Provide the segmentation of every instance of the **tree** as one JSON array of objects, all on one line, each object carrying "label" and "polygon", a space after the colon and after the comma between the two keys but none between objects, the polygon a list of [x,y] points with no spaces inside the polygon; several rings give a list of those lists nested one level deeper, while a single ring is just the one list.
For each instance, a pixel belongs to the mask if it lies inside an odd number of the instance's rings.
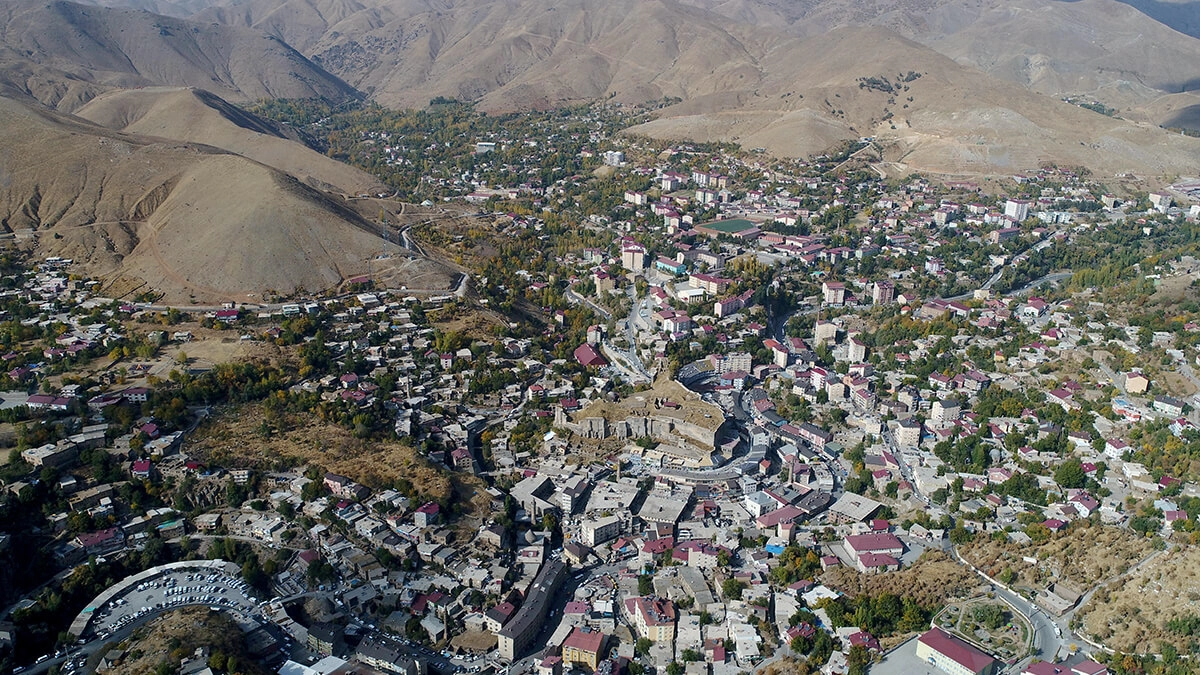
[{"label": "tree", "polygon": [[733,578],[728,578],[722,584],[722,592],[725,597],[729,599],[740,600],[743,592],[747,586],[743,581]]},{"label": "tree", "polygon": [[654,591],[653,580],[650,575],[640,575],[638,578],[638,591],[639,595],[646,596],[652,595]]},{"label": "tree", "polygon": [[951,543],[958,545],[962,545],[970,542],[973,536],[972,533],[960,525],[950,531],[949,536]]},{"label": "tree", "polygon": [[1082,462],[1076,458],[1069,458],[1058,466],[1054,473],[1055,482],[1061,487],[1068,489],[1076,489],[1084,487],[1087,482],[1087,476],[1082,466]]},{"label": "tree", "polygon": [[994,630],[1005,624],[1007,620],[1007,613],[1001,605],[995,604],[982,604],[975,607],[972,612],[973,619],[992,630]]},{"label": "tree", "polygon": [[672,661],[666,668],[667,675],[683,675],[685,669],[683,665],[676,661]]},{"label": "tree", "polygon": [[848,675],[865,675],[867,671],[867,667],[870,661],[869,655],[865,647],[861,645],[853,645],[847,656]]},{"label": "tree", "polygon": [[641,656],[647,656],[654,642],[645,637],[639,637],[635,645],[635,653]]}]

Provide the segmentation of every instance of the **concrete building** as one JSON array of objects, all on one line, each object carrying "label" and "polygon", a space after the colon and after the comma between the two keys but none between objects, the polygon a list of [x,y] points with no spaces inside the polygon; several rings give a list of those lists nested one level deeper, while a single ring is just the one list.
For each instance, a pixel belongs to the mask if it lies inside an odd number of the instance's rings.
[{"label": "concrete building", "polygon": [[658,642],[674,640],[676,633],[676,611],[672,602],[666,599],[650,597],[636,597],[625,600],[625,612],[626,616],[636,629],[639,636]]},{"label": "concrete building", "polygon": [[917,447],[920,445],[921,431],[922,426],[918,421],[911,419],[898,421],[895,426],[895,439],[897,444],[901,447]]},{"label": "concrete building", "polygon": [[597,667],[604,649],[605,635],[599,631],[588,627],[575,627],[562,644],[562,659],[564,663],[583,665],[594,671]]},{"label": "concrete building", "polygon": [[633,272],[640,272],[646,267],[645,260],[646,256],[646,252],[645,248],[637,244],[626,244],[622,250],[622,267]]},{"label": "concrete building", "polygon": [[935,401],[931,407],[930,414],[930,421],[933,426],[939,428],[951,425],[959,419],[961,408],[960,404],[957,400],[950,399]]},{"label": "concrete building", "polygon": [[987,654],[938,628],[934,628],[919,637],[915,653],[918,658],[952,675],[994,675],[997,671],[998,662]]},{"label": "concrete building", "polygon": [[584,543],[591,547],[602,544],[615,538],[622,532],[623,522],[619,516],[614,515],[592,520],[584,521],[581,525],[581,535]]},{"label": "concrete building", "polygon": [[353,656],[356,660],[375,669],[400,675],[424,675],[426,669],[424,664],[410,657],[398,647],[388,645],[375,639],[367,638],[362,641]]},{"label": "concrete building", "polygon": [[891,570],[899,568],[899,558],[903,554],[904,546],[895,535],[888,533],[870,533],[872,534],[852,535],[845,538],[844,547],[847,553],[854,561],[859,570],[865,573],[872,573]]},{"label": "concrete building", "polygon": [[840,305],[845,303],[845,287],[843,283],[839,282],[823,282],[822,287],[823,299],[826,304],[831,304]]},{"label": "concrete building", "polygon": [[1027,200],[1006,200],[1004,215],[1018,222],[1026,220],[1029,216],[1030,202]]},{"label": "concrete building", "polygon": [[892,282],[886,280],[875,283],[872,288],[872,302],[877,305],[889,304],[894,300],[895,294],[895,288]]},{"label": "concrete building", "polygon": [[501,658],[510,663],[523,656],[525,650],[536,635],[540,632],[554,596],[566,576],[567,568],[565,563],[555,558],[544,564],[529,589],[526,597],[520,608],[510,621],[498,633],[498,650]]}]

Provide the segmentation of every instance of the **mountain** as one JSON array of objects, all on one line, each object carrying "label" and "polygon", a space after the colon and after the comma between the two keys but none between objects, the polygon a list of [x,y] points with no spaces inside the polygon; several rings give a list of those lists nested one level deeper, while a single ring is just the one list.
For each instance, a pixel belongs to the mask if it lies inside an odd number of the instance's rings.
[{"label": "mountain", "polygon": [[[1007,173],[1051,163],[1088,167],[1105,175],[1128,172],[1155,175],[1200,171],[1200,140],[1169,134],[1151,125],[1116,119],[1035,93],[1011,82],[982,74],[883,28],[840,29],[795,41],[774,51],[755,90],[730,90],[668,106],[657,119],[631,131],[664,138],[686,137],[701,140],[735,140],[746,147],[763,147],[800,156],[822,152],[836,140],[873,136],[884,149],[884,165],[903,175],[914,170],[961,175]],[[785,69],[779,63],[803,64],[803,68]]]},{"label": "mountain", "polygon": [[314,189],[277,169],[213,147],[170,141],[109,130],[11,95],[0,96],[0,175],[0,228],[16,233],[18,242],[35,241],[37,255],[65,255],[107,282],[104,291],[115,295],[150,289],[163,292],[167,301],[261,300],[268,291],[287,293],[301,288],[314,291],[337,286],[346,279],[367,272],[372,258],[387,251],[409,260],[412,274],[422,274],[448,288],[452,274],[426,259],[401,251],[377,235],[377,230],[344,202]]},{"label": "mountain", "polygon": [[380,193],[386,189],[377,178],[312,150],[290,136],[288,130],[247,112],[204,90],[185,88],[155,87],[132,90],[116,90],[102,94],[75,111],[75,115],[111,129],[142,135],[213,146],[246,157],[294,176],[306,184],[321,190],[351,195]]},{"label": "mountain", "polygon": [[[1127,4],[1111,0],[1044,1],[1038,0],[568,0],[551,3],[523,0],[128,0],[174,12],[195,11],[188,21],[138,13],[144,25],[250,32],[302,50],[315,65],[385,106],[422,107],[439,95],[471,101],[487,112],[543,108],[607,99],[623,103],[681,100],[639,131],[674,137],[723,139],[790,155],[819,152],[842,140],[871,135],[889,139],[888,158],[902,170],[1008,172],[1047,162],[1086,165],[1098,170],[1155,174],[1191,172],[1198,166],[1195,142],[1155,128],[1200,119],[1200,101],[1190,89],[1190,70],[1200,57],[1200,42]],[[1065,95],[1093,98],[1115,109],[1117,119],[1061,102]],[[83,99],[92,93],[71,79],[63,95]],[[270,79],[252,68],[250,82]],[[36,65],[66,68],[44,57]],[[211,142],[175,131],[173,136]]]},{"label": "mountain", "polygon": [[875,26],[887,28],[968,66],[1055,97],[1070,95],[1092,97],[1118,110],[1121,115],[1158,124],[1172,124],[1177,112],[1200,102],[1193,90],[1200,87],[1194,66],[1200,59],[1200,4],[1194,1],[1122,0],[903,0],[800,0],[688,0],[733,20],[778,27],[798,36],[815,36],[845,26]]},{"label": "mountain", "polygon": [[351,87],[318,67],[278,38],[251,29],[215,24],[203,24],[130,9],[113,9],[60,1],[17,0],[0,4],[0,76],[7,84],[63,111],[73,110],[101,91],[157,85],[198,87],[237,103],[270,98],[323,98],[340,101],[355,94]]}]

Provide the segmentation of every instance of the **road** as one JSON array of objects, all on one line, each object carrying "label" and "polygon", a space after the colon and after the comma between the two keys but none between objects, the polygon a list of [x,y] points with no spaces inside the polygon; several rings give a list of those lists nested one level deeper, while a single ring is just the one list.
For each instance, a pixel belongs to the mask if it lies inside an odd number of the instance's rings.
[{"label": "road", "polygon": [[1060,272],[1045,275],[1017,289],[1012,290],[1005,294],[1006,297],[1013,297],[1047,284],[1057,282],[1064,279],[1067,279],[1073,276],[1073,272]]},{"label": "road", "polygon": [[895,459],[899,468],[901,475],[910,485],[914,496],[928,505],[929,501],[928,497],[922,494],[918,488],[911,472],[904,458],[901,450],[896,443],[890,428],[884,422],[881,434],[885,444]]},{"label": "road", "polygon": [[595,303],[589,298],[585,297],[571,289],[565,289],[564,294],[569,300],[576,304],[586,304],[594,311],[601,316],[607,321],[612,319],[611,312]]},{"label": "road", "polygon": [[[961,556],[955,546],[949,549],[956,561],[972,570],[991,585],[994,592],[1014,610],[1027,620],[1033,628],[1033,656],[1048,661],[1054,661],[1074,635],[1070,634],[1068,618],[1055,619],[1027,599],[1011,591],[972,565]],[[1063,626],[1068,628],[1064,634]],[[1082,640],[1076,639],[1081,644]]]}]

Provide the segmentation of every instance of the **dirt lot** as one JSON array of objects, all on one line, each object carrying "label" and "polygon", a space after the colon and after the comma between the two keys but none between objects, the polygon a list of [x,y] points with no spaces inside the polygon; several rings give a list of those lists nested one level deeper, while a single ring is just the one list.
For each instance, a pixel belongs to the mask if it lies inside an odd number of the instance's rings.
[{"label": "dirt lot", "polygon": [[1132,652],[1159,652],[1161,640],[1175,644],[1181,654],[1189,652],[1191,639],[1165,630],[1166,621],[1176,617],[1200,615],[1200,549],[1190,547],[1164,553],[1130,575],[1100,589],[1080,611],[1079,615],[1087,632],[1111,648]]},{"label": "dirt lot", "polygon": [[454,637],[451,641],[453,647],[475,653],[483,653],[488,651],[496,646],[498,639],[494,634],[488,631],[481,632],[464,632]]},{"label": "dirt lot", "polygon": [[373,488],[382,487],[401,477],[406,477],[435,498],[449,495],[450,481],[407,445],[397,442],[371,442],[356,438],[348,429],[314,420],[289,419],[285,422],[273,424],[271,437],[263,437],[260,427],[265,420],[262,405],[248,405],[238,410],[224,411],[200,426],[184,448],[187,454],[205,458],[215,463],[233,466],[248,466],[269,469],[282,463],[292,466],[314,463]]},{"label": "dirt lot", "polygon": [[823,573],[820,582],[849,595],[887,593],[912,598],[924,606],[940,606],[952,599],[971,597],[977,594],[983,587],[980,578],[965,567],[953,561],[944,553],[936,551],[926,551],[913,566],[894,572],[866,576],[851,568],[845,567],[835,567]]},{"label": "dirt lot", "polygon": [[[1019,545],[1008,542],[1000,543],[990,540],[973,543],[960,549],[962,556],[993,577],[1001,575],[1006,568],[1011,568],[1018,576],[1013,585],[1039,590],[1058,580],[1064,580],[1077,589],[1085,589],[1122,573],[1151,553],[1150,541],[1120,527],[1088,526],[1084,521],[1073,525],[1067,532],[1041,544]],[[1024,561],[1026,557],[1035,559],[1039,562],[1035,566]]]},{"label": "dirt lot", "polygon": [[[265,675],[269,671],[246,656],[241,630],[228,617],[204,608],[187,608],[166,614],[138,631],[122,647],[128,649],[128,654],[120,664],[107,672],[113,675],[142,675],[153,672],[161,662],[169,661],[178,666],[181,658],[191,657],[197,647],[208,646],[213,654],[218,651],[237,658],[236,670],[247,675]],[[96,656],[103,655],[103,649]]]},{"label": "dirt lot", "polygon": [[370,441],[357,438],[347,429],[309,417],[291,416],[271,424],[272,434],[265,438],[261,432],[265,409],[260,405],[247,405],[236,411],[224,411],[200,426],[183,449],[188,454],[225,466],[247,466],[267,469],[316,464],[330,471],[344,475],[373,489],[389,486],[402,477],[410,481],[425,498],[436,500],[456,498],[471,502],[471,510],[478,514],[488,513],[490,501],[478,478],[460,473],[452,474],[431,464],[411,446],[397,441]]}]

